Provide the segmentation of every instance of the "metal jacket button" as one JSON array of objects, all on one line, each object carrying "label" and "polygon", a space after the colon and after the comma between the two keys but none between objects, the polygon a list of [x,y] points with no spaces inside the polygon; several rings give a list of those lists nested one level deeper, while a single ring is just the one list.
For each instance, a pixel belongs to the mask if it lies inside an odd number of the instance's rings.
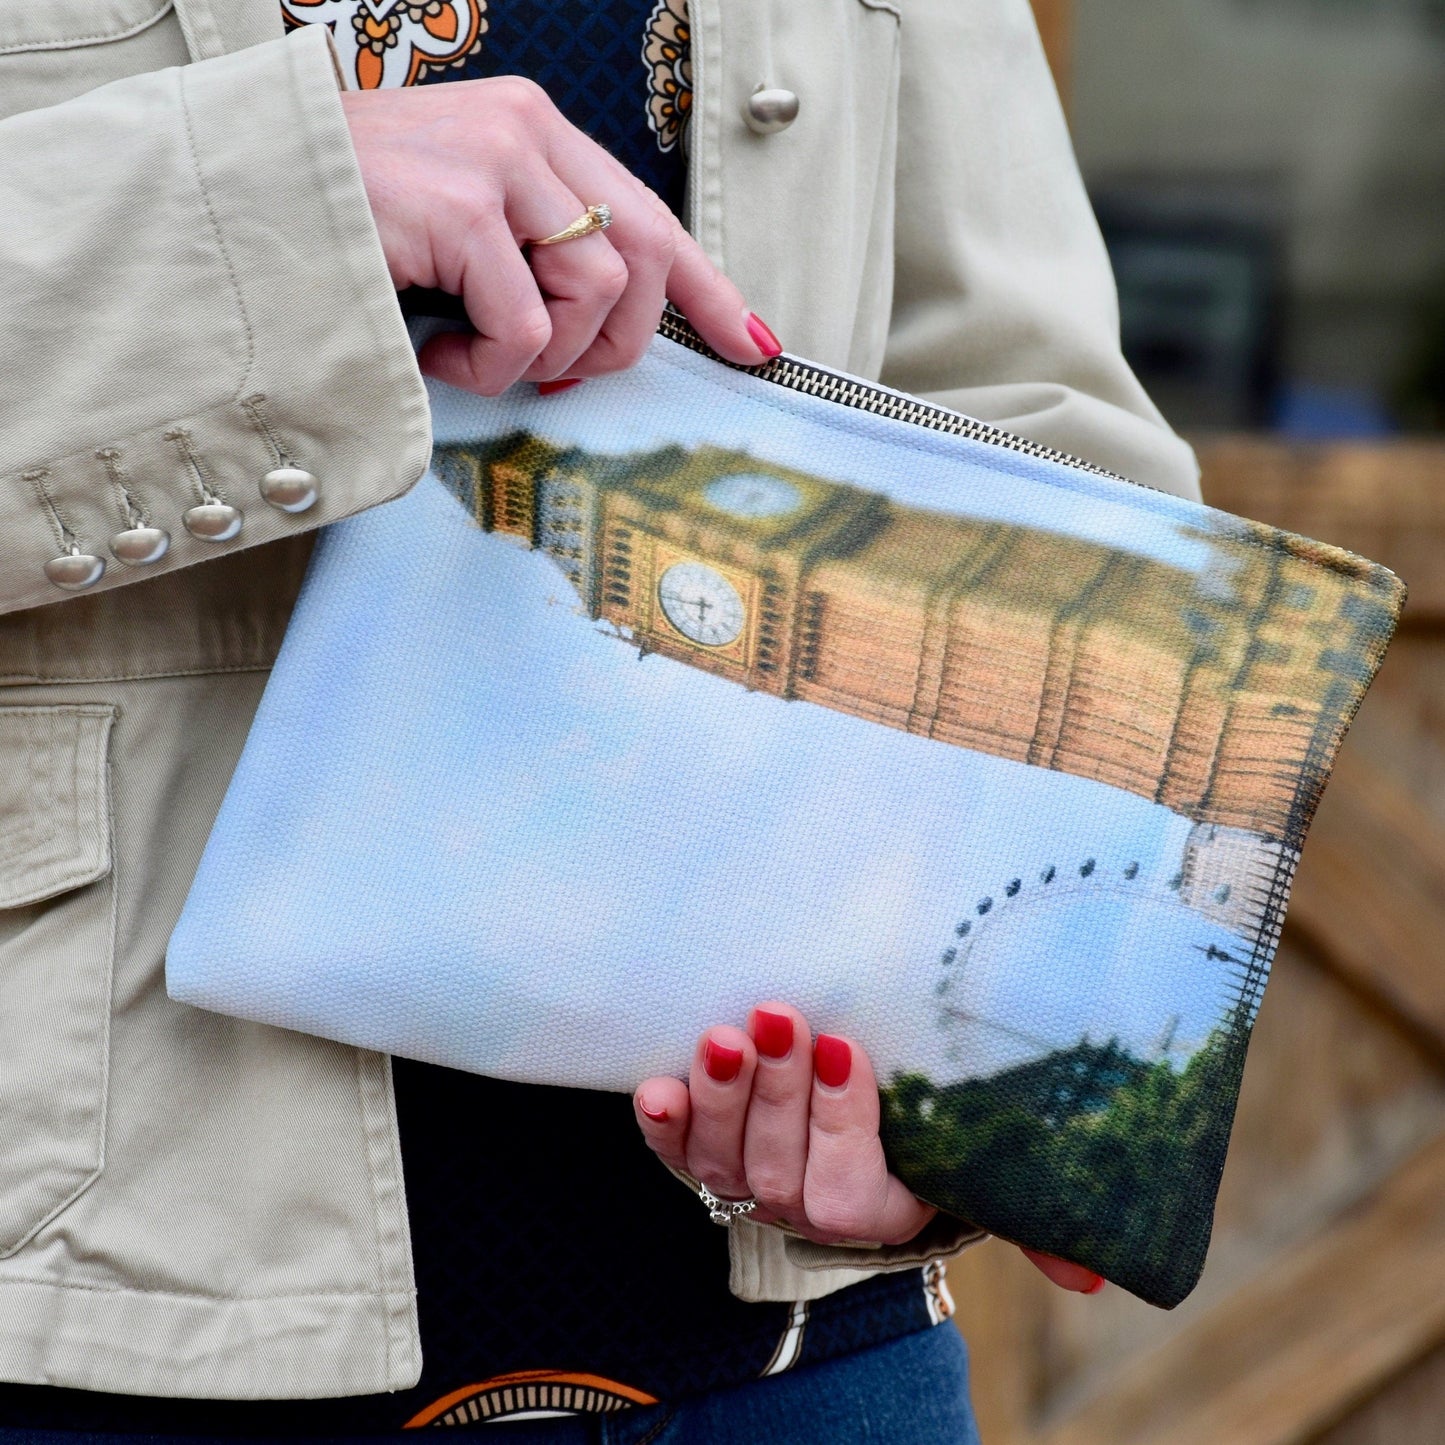
[{"label": "metal jacket button", "polygon": [[315,475],[303,469],[288,464],[273,469],[264,475],[260,483],[260,490],[265,502],[286,513],[298,513],[309,509],[319,497],[319,482]]},{"label": "metal jacket button", "polygon": [[72,548],[71,552],[52,558],[44,564],[44,572],[50,582],[63,590],[72,591],[83,590],[95,584],[105,572],[105,560],[99,556],[80,552],[78,548]]},{"label": "metal jacket button", "polygon": [[170,544],[170,534],[164,529],[148,526],[138,526],[121,531],[113,536],[110,543],[111,550],[118,560],[129,566],[138,567],[153,563],[165,556]]},{"label": "metal jacket button", "polygon": [[183,522],[189,532],[198,539],[210,542],[224,542],[236,536],[241,529],[243,518],[241,511],[230,505],[213,499],[191,508],[183,514]]},{"label": "metal jacket button", "polygon": [[759,135],[775,134],[788,128],[797,118],[800,100],[795,92],[780,88],[760,87],[748,97],[743,109],[743,117],[750,130]]}]

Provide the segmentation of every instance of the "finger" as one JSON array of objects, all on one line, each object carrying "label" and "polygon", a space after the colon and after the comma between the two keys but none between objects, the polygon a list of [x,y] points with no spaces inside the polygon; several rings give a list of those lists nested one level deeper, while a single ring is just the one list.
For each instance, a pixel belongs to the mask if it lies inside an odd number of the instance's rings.
[{"label": "finger", "polygon": [[748,1189],[770,1216],[796,1222],[804,1218],[803,1193],[809,1138],[809,1117],[813,1070],[811,1037],[807,1021],[795,1008],[773,1001],[754,1009],[748,1027],[758,1056],[745,1128],[743,1158]]},{"label": "finger", "polygon": [[627,369],[639,361],[654,338],[666,301],[666,289],[680,227],[660,199],[644,189],[642,203],[627,202],[614,210],[614,220],[607,234],[628,269],[627,287],[602,324],[593,345],[567,370],[570,376],[593,376]]},{"label": "finger", "polygon": [[678,246],[667,288],[668,297],[679,308],[706,342],[723,358],[752,367],[780,354],[781,345],[766,324],[753,314],[735,285],[716,268],[698,243],[686,235]]},{"label": "finger", "polygon": [[1085,1294],[1096,1294],[1104,1287],[1105,1281],[1102,1276],[1079,1265],[1042,1252],[1019,1246],[1022,1253],[1053,1283],[1064,1289]]},{"label": "finger", "polygon": [[[674,250],[665,291],[709,345],[721,356],[744,365],[757,365],[778,353],[778,344],[764,325],[759,332],[754,316],[735,285],[711,262],[704,250],[669,212]],[[589,193],[600,183],[613,188],[610,194],[596,197],[612,204],[615,211],[630,198],[650,205],[652,194],[614,158],[582,134],[569,128],[555,136],[549,154],[560,178],[581,193]]]},{"label": "finger", "polygon": [[452,284],[463,299],[475,333],[444,332],[428,340],[418,358],[423,371],[441,381],[487,397],[499,394],[516,381],[550,342],[553,324],[536,282],[504,222],[500,218],[478,225],[468,236],[457,263],[459,272]]},{"label": "finger", "polygon": [[820,1035],[814,1045],[814,1077],[810,1108],[809,1145],[803,1197],[809,1229],[823,1239],[892,1244],[911,1240],[937,1211],[919,1200],[888,1171],[879,1135],[880,1105],[875,1077],[868,1056],[857,1043],[837,1036]]},{"label": "finger", "polygon": [[[628,266],[603,232],[599,232],[546,246],[531,246],[528,255],[532,272],[545,300],[553,329],[548,343],[525,374],[528,380],[543,380],[559,376],[591,347],[608,316],[628,286]],[[520,243],[554,234],[586,214],[587,204],[553,174],[528,177],[508,193],[508,219]]]},{"label": "finger", "polygon": [[721,1027],[709,1031],[699,1041],[689,1079],[691,1111],[686,1151],[687,1171],[724,1199],[744,1199],[749,1195],[743,1161],[743,1141],[751,1087],[756,1065],[756,1052],[750,1036],[737,1028]]},{"label": "finger", "polygon": [[[579,368],[578,360],[594,349],[608,317],[629,285],[629,270],[624,260],[600,232],[533,254],[533,270],[545,298],[552,325],[552,339],[525,374],[527,380],[537,381],[597,374],[595,369]],[[572,256],[559,258],[555,253],[570,249]]]},{"label": "finger", "polygon": [[633,1095],[634,1112],[646,1142],[667,1166],[677,1169],[686,1169],[685,1149],[690,1117],[690,1100],[687,1086],[681,1079],[658,1077],[645,1081]]}]

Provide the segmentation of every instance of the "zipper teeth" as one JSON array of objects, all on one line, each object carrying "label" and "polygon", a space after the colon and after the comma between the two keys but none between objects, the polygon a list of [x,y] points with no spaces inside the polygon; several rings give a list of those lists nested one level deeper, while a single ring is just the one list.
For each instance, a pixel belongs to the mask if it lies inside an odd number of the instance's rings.
[{"label": "zipper teeth", "polygon": [[718,356],[681,315],[668,310],[663,316],[658,331],[666,338],[722,364],[798,392],[947,434],[961,436],[1127,484],[1157,490],[1077,457],[938,406],[838,374],[820,366],[781,357],[759,367],[741,366]]}]

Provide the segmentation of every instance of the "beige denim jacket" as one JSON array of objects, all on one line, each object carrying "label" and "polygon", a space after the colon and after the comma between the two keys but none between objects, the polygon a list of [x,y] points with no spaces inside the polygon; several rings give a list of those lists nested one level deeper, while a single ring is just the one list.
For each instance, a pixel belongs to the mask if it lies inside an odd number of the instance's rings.
[{"label": "beige denim jacket", "polygon": [[[428,408],[351,153],[324,29],[283,37],[276,0],[0,0],[0,897],[0,1380],[200,1397],[309,1397],[397,1390],[417,1381],[421,1355],[389,1063],[385,1057],[188,1008],[165,997],[163,951],[281,636],[314,527],[398,495],[420,476],[429,454]],[[933,398],[1155,485],[1193,495],[1196,468],[1120,360],[1113,288],[1025,0],[693,0],[696,97],[691,144],[690,227],[792,350]],[[944,1220],[905,1250],[825,1249],[746,1222],[732,1230],[733,1289],[746,1300],[805,1298],[960,1247],[974,1232]],[[296,515],[268,506],[256,485],[281,452],[321,477],[321,503]],[[796,92],[798,119],[780,134],[754,135],[741,110],[760,84]],[[219,543],[191,537],[180,517],[210,497],[244,513],[240,534]],[[114,535],[143,524],[170,532],[169,553],[149,565],[124,566],[110,554]],[[44,564],[68,554],[106,559],[104,576],[75,595],[56,590]],[[457,1123],[484,1145],[484,1119]]]}]

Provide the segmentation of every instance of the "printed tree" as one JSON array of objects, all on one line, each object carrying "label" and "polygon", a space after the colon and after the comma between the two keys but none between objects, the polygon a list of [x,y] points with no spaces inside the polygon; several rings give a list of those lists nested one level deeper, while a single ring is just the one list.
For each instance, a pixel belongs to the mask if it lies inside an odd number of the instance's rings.
[{"label": "printed tree", "polygon": [[[989,1077],[936,1086],[920,1074],[897,1076],[884,1091],[884,1137],[893,1169],[922,1197],[948,1198],[956,1211],[994,1233],[1085,1264],[1154,1303],[1170,1307],[1186,1295],[1199,1275],[1208,1242],[1213,1199],[1223,1166],[1251,1018],[1241,1002],[1182,1067],[1137,1058],[1117,1044],[1081,1043]],[[1066,1088],[1082,1071],[1089,1087]]]}]

